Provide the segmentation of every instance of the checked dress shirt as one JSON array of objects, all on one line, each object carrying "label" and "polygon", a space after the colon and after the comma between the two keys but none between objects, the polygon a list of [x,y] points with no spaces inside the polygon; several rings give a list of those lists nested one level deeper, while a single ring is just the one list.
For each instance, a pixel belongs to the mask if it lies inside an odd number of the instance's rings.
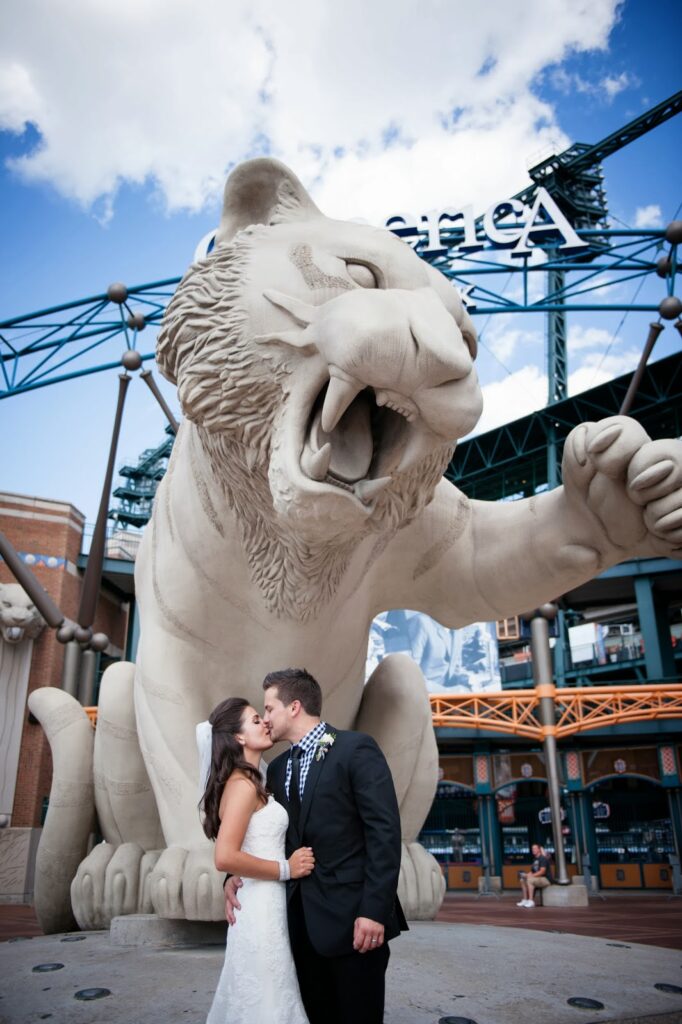
[{"label": "checked dress shirt", "polygon": [[287,797],[289,800],[292,771],[292,752],[296,745],[301,748],[302,752],[300,760],[300,775],[299,794],[302,799],[308,772],[314,756],[317,744],[327,730],[327,722],[321,721],[296,744],[292,745],[287,763],[285,783]]}]

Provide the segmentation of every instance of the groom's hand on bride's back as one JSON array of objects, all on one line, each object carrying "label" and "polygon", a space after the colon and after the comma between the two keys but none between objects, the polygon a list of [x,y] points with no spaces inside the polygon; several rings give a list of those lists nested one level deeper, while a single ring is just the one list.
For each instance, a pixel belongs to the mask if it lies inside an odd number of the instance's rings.
[{"label": "groom's hand on bride's back", "polygon": [[242,879],[238,876],[230,876],[224,885],[225,905],[225,915],[228,922],[233,927],[236,922],[236,917],[235,910],[240,910],[241,906],[237,897],[237,891],[243,884]]}]

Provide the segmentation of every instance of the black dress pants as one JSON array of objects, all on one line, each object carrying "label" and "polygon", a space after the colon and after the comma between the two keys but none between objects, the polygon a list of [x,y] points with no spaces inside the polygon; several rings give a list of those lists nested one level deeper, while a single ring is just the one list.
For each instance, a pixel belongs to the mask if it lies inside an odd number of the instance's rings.
[{"label": "black dress pants", "polygon": [[312,947],[305,923],[300,892],[298,888],[291,898],[288,909],[290,938],[303,1002],[310,1024],[383,1024],[384,1010],[385,974],[390,954],[388,943],[383,944],[379,949],[362,954],[354,952],[340,957],[324,957]]}]

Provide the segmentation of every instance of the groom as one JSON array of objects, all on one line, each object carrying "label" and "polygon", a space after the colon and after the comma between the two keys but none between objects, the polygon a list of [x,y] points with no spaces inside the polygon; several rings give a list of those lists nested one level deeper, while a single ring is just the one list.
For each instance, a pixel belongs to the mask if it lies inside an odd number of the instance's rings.
[{"label": "groom", "polygon": [[[293,745],[268,766],[267,787],[288,811],[290,822],[286,837],[286,857],[301,845],[312,846],[316,865],[312,875],[287,883],[289,933],[303,1002],[310,1024],[381,1024],[383,1020],[385,973],[389,957],[388,941],[407,928],[397,895],[401,850],[400,818],[393,781],[386,761],[375,741],[365,734],[335,729],[320,719],[322,696],[318,682],[304,669],[286,669],[270,673],[264,680],[264,716],[273,741],[285,740]],[[229,923],[234,925],[240,879],[229,879],[226,888],[226,911]]]}]

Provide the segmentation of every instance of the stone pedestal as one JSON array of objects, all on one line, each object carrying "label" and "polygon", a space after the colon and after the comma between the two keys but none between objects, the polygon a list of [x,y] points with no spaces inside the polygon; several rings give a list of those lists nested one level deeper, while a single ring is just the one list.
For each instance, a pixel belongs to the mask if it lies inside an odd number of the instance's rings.
[{"label": "stone pedestal", "polygon": [[578,882],[574,880],[573,884],[567,885],[556,885],[554,884],[542,889],[542,898],[544,907],[573,907],[588,906],[589,902],[587,889],[582,881]]},{"label": "stone pedestal", "polygon": [[0,904],[24,904],[33,902],[35,863],[38,844],[42,829],[38,828],[9,828],[0,829]]},{"label": "stone pedestal", "polygon": [[195,946],[225,945],[227,923],[164,919],[152,914],[140,914],[114,917],[110,927],[110,940],[113,945],[122,946],[149,946],[171,948]]}]

